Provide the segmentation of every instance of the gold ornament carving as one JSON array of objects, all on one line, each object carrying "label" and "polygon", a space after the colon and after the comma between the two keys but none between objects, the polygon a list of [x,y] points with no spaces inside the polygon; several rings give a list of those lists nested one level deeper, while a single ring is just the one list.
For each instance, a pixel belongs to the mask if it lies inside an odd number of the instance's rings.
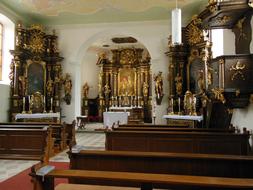
[{"label": "gold ornament carving", "polygon": [[217,18],[217,22],[220,24],[225,24],[231,20],[231,17],[226,15],[225,15],[221,17],[219,17]]},{"label": "gold ornament carving", "polygon": [[126,49],[121,51],[120,62],[122,64],[134,64],[136,61],[136,57],[134,49]]},{"label": "gold ornament carving", "polygon": [[200,28],[202,23],[202,20],[196,15],[195,14],[192,18],[192,20],[190,24],[187,29],[186,34],[186,36],[190,45],[193,45],[198,43],[202,41],[200,40],[203,40],[203,32]]},{"label": "gold ornament carving", "polygon": [[216,88],[212,89],[212,91],[214,95],[214,97],[215,99],[220,101],[224,104],[226,101],[226,100],[223,94],[224,93],[224,89],[220,88]]},{"label": "gold ornament carving", "polygon": [[235,77],[238,76],[243,80],[245,80],[245,77],[243,73],[243,69],[244,71],[246,67],[247,66],[239,61],[238,60],[235,64],[230,67],[230,71],[234,71],[233,75],[231,77],[232,82],[234,79],[235,81]]},{"label": "gold ornament carving", "polygon": [[43,30],[41,25],[32,25],[30,29],[30,41],[28,46],[28,50],[29,49],[34,53],[43,53],[41,52],[45,51],[45,43]]},{"label": "gold ornament carving", "polygon": [[248,38],[246,36],[246,35],[243,31],[243,26],[246,19],[246,17],[244,17],[238,21],[235,26],[239,31],[239,35],[238,40],[240,41],[241,38],[244,39]]}]

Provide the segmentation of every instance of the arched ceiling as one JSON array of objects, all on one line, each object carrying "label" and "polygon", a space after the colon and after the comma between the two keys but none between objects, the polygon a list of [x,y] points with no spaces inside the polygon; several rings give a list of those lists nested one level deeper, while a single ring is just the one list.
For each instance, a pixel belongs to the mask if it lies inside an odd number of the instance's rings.
[{"label": "arched ceiling", "polygon": [[[21,15],[43,24],[73,24],[88,23],[111,22],[139,21],[152,20],[168,20],[170,17],[170,12],[176,5],[176,0],[1,0],[1,4]],[[178,7],[182,8],[183,17],[188,22],[192,15],[199,13],[200,9],[207,5],[208,0],[178,0]]]}]

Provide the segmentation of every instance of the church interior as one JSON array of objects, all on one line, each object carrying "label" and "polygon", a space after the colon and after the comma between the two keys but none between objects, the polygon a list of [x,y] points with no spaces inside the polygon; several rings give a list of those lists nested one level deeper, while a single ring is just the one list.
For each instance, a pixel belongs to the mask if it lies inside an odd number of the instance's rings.
[{"label": "church interior", "polygon": [[11,190],[17,189],[24,190],[117,190],[152,189],[191,190],[208,189],[212,190],[253,189],[253,126],[253,4],[253,0],[150,0],[134,1],[106,0],[102,1],[76,0],[1,0],[0,7],[0,189]]}]

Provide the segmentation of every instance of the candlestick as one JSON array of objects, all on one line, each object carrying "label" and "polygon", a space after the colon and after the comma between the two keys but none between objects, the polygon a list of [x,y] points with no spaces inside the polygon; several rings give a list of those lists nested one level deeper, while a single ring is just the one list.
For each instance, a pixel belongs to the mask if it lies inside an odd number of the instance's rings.
[{"label": "candlestick", "polygon": [[23,109],[22,113],[26,113],[25,108],[25,97],[23,97]]},{"label": "candlestick", "polygon": [[51,113],[53,113],[53,98],[51,97],[50,112]]},{"label": "candlestick", "polygon": [[181,100],[179,96],[178,98],[178,115],[182,115],[181,108]]}]

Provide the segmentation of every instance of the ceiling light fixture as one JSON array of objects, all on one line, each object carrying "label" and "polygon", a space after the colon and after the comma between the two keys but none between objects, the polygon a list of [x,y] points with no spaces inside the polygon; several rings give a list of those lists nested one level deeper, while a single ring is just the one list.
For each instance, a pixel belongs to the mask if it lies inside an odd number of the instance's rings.
[{"label": "ceiling light fixture", "polygon": [[172,27],[172,44],[176,45],[177,44],[181,44],[182,37],[181,36],[181,9],[178,8],[178,5],[177,0],[176,1],[176,8],[172,10],[172,21],[171,19]]}]

